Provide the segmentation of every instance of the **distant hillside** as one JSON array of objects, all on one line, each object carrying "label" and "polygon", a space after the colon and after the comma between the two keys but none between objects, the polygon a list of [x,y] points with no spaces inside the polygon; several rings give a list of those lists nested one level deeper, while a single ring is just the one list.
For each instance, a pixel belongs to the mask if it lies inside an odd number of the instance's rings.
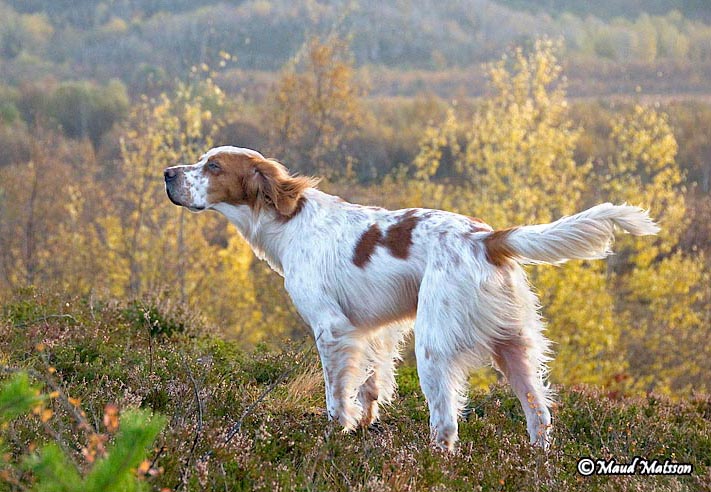
[{"label": "distant hillside", "polygon": [[690,18],[700,18],[706,21],[711,20],[711,6],[707,0],[597,0],[593,1],[583,0],[495,0],[496,2],[518,10],[525,10],[531,12],[539,12],[544,11],[555,16],[563,12],[568,12],[585,17],[590,15],[604,19],[611,19],[617,17],[625,17],[629,19],[633,19],[644,13],[655,15],[664,15],[674,10],[678,11]]},{"label": "distant hillside", "polygon": [[474,67],[499,57],[510,45],[530,43],[541,35],[565,39],[565,60],[591,67],[593,72],[598,63],[641,64],[651,67],[671,62],[690,67],[711,65],[711,10],[705,0],[686,0],[618,2],[585,2],[581,0],[400,0],[385,3],[378,0],[306,2],[279,0],[171,2],[166,1],[128,0],[111,2],[27,0],[0,1],[0,61],[4,64],[0,79],[15,86],[24,80],[94,78],[104,81],[116,77],[138,92],[150,85],[171,83],[175,77],[185,78],[192,69],[204,65],[250,70],[275,71],[296,55],[307,37],[336,31],[351,38],[351,49],[356,64],[400,70],[424,70],[436,72]]},{"label": "distant hillside", "polygon": [[[150,17],[161,12],[180,13],[207,6],[221,4],[237,6],[245,4],[259,5],[263,7],[271,2],[252,2],[245,0],[124,0],[112,1],[109,5],[93,0],[6,0],[17,12],[28,13],[42,12],[65,23],[84,28],[95,26],[108,11],[126,19],[138,17]],[[522,10],[534,13],[545,12],[555,16],[567,11],[585,17],[590,15],[604,19],[623,17],[633,19],[644,13],[655,15],[664,15],[675,9],[690,18],[711,19],[711,8],[706,0],[628,0],[621,2],[617,0],[599,0],[592,2],[585,0],[493,0],[493,2],[518,10]],[[424,2],[420,1],[401,3],[416,8]],[[340,3],[326,1],[321,4]],[[356,3],[365,4],[369,3],[361,1]]]}]

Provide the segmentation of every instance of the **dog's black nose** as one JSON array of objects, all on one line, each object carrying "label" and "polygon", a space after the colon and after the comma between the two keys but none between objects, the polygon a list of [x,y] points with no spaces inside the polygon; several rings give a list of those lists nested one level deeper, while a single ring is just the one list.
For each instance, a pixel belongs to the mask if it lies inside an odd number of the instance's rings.
[{"label": "dog's black nose", "polygon": [[166,182],[174,180],[177,176],[177,171],[173,168],[166,168],[164,171],[164,177]]}]

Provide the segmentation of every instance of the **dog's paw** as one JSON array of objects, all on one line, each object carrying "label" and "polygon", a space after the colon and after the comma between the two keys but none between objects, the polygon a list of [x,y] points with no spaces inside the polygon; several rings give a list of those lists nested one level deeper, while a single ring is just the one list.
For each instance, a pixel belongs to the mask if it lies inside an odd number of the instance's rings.
[{"label": "dog's paw", "polygon": [[455,445],[458,438],[457,426],[442,426],[441,428],[433,429],[431,433],[432,442],[437,449],[443,451],[452,453],[455,449]]},{"label": "dog's paw", "polygon": [[535,436],[532,436],[530,443],[535,447],[539,447],[546,452],[550,447],[552,440],[551,434],[552,428],[552,424],[545,425],[541,424],[536,432]]}]

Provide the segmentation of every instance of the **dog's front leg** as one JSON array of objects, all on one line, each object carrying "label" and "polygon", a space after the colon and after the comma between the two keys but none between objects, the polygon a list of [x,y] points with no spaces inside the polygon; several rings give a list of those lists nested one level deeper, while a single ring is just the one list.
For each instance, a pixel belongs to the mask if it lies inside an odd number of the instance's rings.
[{"label": "dog's front leg", "polygon": [[314,328],[314,332],[317,339],[317,346],[323,367],[326,393],[326,400],[329,416],[338,420],[343,426],[344,433],[355,429],[361,419],[363,411],[362,405],[357,397],[359,388],[363,383],[366,375],[365,366],[363,340],[357,335],[356,330],[350,323],[342,319],[335,322],[331,319],[317,324]]},{"label": "dog's front leg", "polygon": [[325,289],[319,289],[319,295],[314,295],[313,290],[303,288],[309,284],[308,279],[287,275],[285,286],[298,310],[304,319],[312,328],[323,369],[325,385],[327,410],[330,418],[338,420],[346,432],[355,429],[361,419],[363,411],[362,405],[358,400],[358,389],[366,380],[366,369],[365,350],[367,342],[345,315],[336,301],[322,295]]}]

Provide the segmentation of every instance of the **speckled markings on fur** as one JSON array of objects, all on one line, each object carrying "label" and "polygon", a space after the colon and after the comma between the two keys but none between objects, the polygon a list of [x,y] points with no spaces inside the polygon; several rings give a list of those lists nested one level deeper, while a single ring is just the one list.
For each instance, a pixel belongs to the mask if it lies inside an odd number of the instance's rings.
[{"label": "speckled markings on fur", "polygon": [[285,277],[285,286],[299,312],[312,328],[323,367],[328,415],[341,423],[346,431],[371,424],[379,417],[379,404],[392,402],[395,389],[394,373],[404,335],[414,326],[417,369],[430,412],[430,427],[434,443],[451,451],[457,439],[457,418],[463,407],[467,372],[474,367],[491,363],[504,374],[523,407],[531,442],[546,447],[549,441],[551,396],[544,380],[550,352],[538,311],[538,301],[530,289],[520,262],[558,263],[569,259],[600,258],[608,254],[615,224],[634,235],[655,234],[658,230],[645,211],[633,206],[604,204],[549,224],[522,226],[496,232],[480,220],[444,211],[415,208],[395,211],[352,204],[317,190],[313,179],[290,175],[282,165],[247,148],[218,147],[205,154],[197,164],[165,169],[166,191],[173,202],[194,211],[213,209],[223,214],[235,225],[257,255]]}]

